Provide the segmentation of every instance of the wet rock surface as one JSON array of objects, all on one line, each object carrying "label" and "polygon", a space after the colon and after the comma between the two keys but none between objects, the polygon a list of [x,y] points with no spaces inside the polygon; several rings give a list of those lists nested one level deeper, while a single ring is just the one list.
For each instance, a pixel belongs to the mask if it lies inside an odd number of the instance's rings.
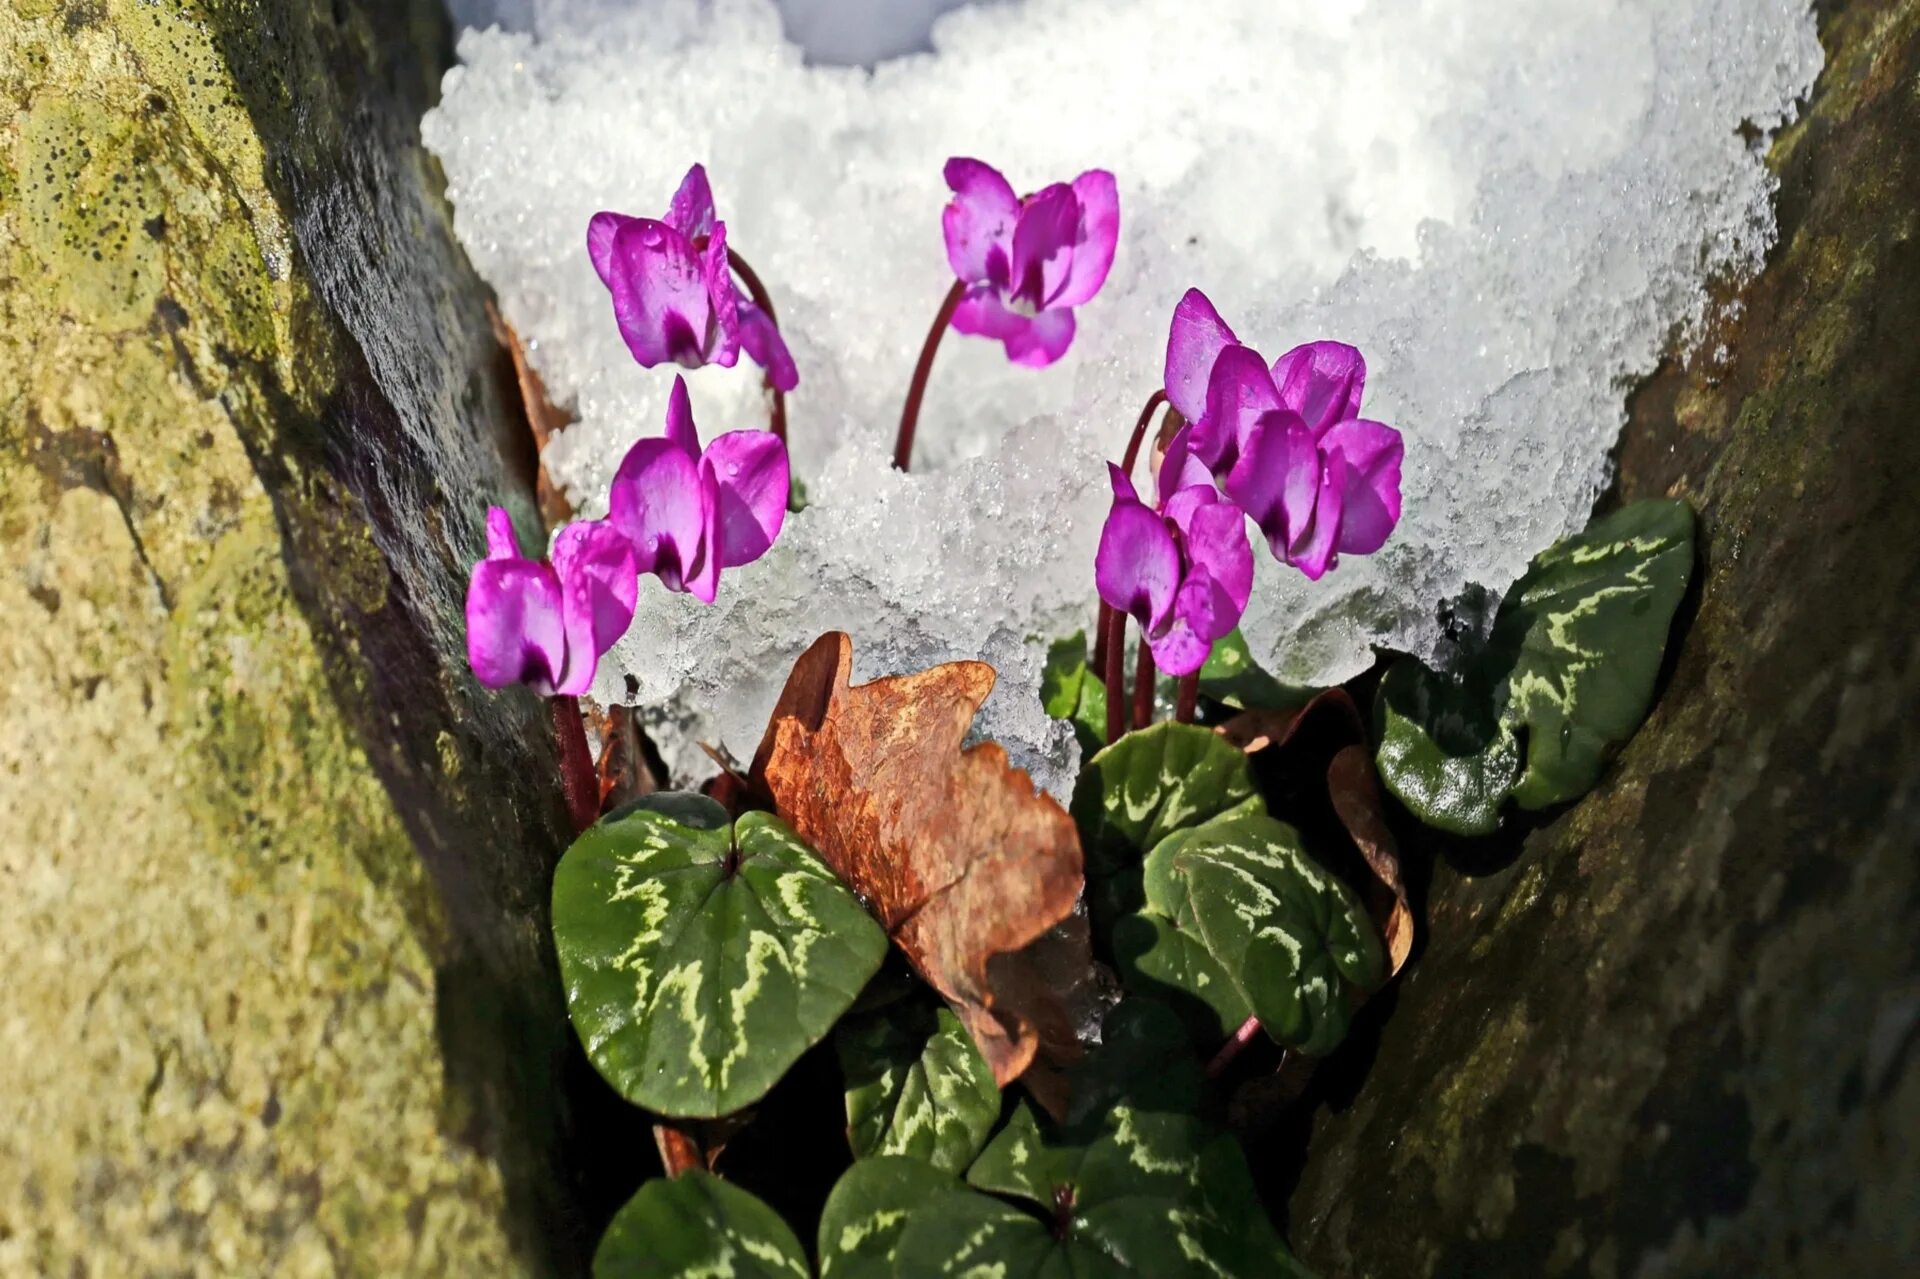
[{"label": "wet rock surface", "polygon": [[489,333],[484,292],[455,244],[417,128],[451,48],[439,3],[18,0],[0,16],[0,607],[0,970],[0,1273],[503,1273],[582,1270],[601,1222],[652,1157],[577,1053],[546,936],[547,881],[565,838],[544,714],[531,696],[482,694],[463,669],[460,603],[486,503],[501,500],[535,534],[528,452],[506,361]]},{"label": "wet rock surface", "polygon": [[1689,364],[1671,363],[1638,394],[1620,455],[1619,497],[1685,496],[1702,515],[1702,568],[1655,712],[1592,795],[1514,841],[1450,849],[1430,876],[1425,944],[1383,1024],[1326,1069],[1349,1080],[1315,1123],[1306,1167],[1290,1204],[1292,1239],[1324,1275],[1800,1275],[1909,1273],[1920,1259],[1920,718],[1920,217],[1920,3],[1856,0],[1822,7],[1829,61],[1804,120],[1774,144],[1783,237],[1773,258]]}]

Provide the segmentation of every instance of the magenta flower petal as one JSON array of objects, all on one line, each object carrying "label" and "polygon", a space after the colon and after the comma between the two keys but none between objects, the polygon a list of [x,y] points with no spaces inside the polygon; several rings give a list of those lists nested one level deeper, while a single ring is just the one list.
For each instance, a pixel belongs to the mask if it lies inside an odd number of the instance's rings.
[{"label": "magenta flower petal", "polygon": [[1284,407],[1264,360],[1250,348],[1235,344],[1224,348],[1214,362],[1208,385],[1205,412],[1192,437],[1192,449],[1217,475],[1234,467],[1256,422],[1264,415]]},{"label": "magenta flower petal", "polygon": [[1244,608],[1235,607],[1225,591],[1204,572],[1195,572],[1183,581],[1176,595],[1168,624],[1158,633],[1148,633],[1148,644],[1157,665],[1163,673],[1176,677],[1191,675],[1203,666],[1214,641],[1232,630]]},{"label": "magenta flower petal", "polygon": [[984,336],[1004,341],[1026,330],[1030,318],[1009,310],[1002,302],[999,292],[991,284],[980,284],[967,289],[954,313],[950,326],[957,332],[972,336]]},{"label": "magenta flower petal", "polygon": [[704,603],[712,603],[716,597],[721,567],[717,551],[720,500],[716,480],[708,466],[702,464],[696,473],[702,525],[697,547],[682,578],[685,590]]},{"label": "magenta flower petal", "polygon": [[698,461],[701,449],[692,412],[689,393],[683,376],[676,373],[670,392],[664,427],[663,438],[676,446],[691,460]]},{"label": "magenta flower petal", "polygon": [[648,219],[632,219],[618,229],[612,241],[609,263],[610,287],[616,319],[632,354],[644,368],[671,361],[695,368],[701,363],[712,310],[702,265],[688,240],[666,224]]},{"label": "magenta flower petal", "polygon": [[1357,348],[1335,341],[1314,341],[1294,348],[1275,361],[1270,374],[1286,406],[1300,414],[1318,438],[1335,424],[1358,417],[1366,376],[1365,360]]},{"label": "magenta flower petal", "polygon": [[726,228],[724,222],[714,222],[711,226],[709,242],[701,257],[702,276],[712,310],[714,325],[702,352],[706,361],[725,367],[734,367],[741,344],[738,313],[739,303],[726,250]]},{"label": "magenta flower petal", "polygon": [[1259,525],[1277,559],[1290,562],[1292,548],[1312,522],[1320,489],[1321,457],[1310,430],[1296,414],[1282,410],[1263,415],[1249,435],[1246,445],[1227,477],[1224,487],[1229,499]]},{"label": "magenta flower petal", "polygon": [[489,689],[525,682],[544,695],[551,695],[567,656],[559,584],[547,566],[524,560],[481,560],[472,570],[466,604],[468,658],[477,679]]},{"label": "magenta flower petal", "polygon": [[1175,308],[1170,331],[1164,373],[1164,387],[1169,403],[1191,423],[1199,423],[1206,414],[1208,384],[1215,362],[1226,348],[1237,344],[1237,340],[1204,293],[1195,288],[1188,290]]},{"label": "magenta flower petal", "polygon": [[469,664],[480,683],[494,689],[524,682],[549,695],[566,664],[567,650],[560,585],[550,566],[520,557],[509,517],[502,508],[493,507],[487,517],[489,554],[473,566],[465,606]]},{"label": "magenta flower petal", "polygon": [[1297,534],[1285,558],[1310,580],[1317,580],[1333,566],[1337,553],[1343,514],[1344,495],[1350,478],[1350,471],[1343,454],[1323,455],[1321,476],[1310,525]]},{"label": "magenta flower petal", "polygon": [[688,590],[688,576],[705,567],[704,543],[708,524],[697,461],[675,440],[657,437],[636,441],[623,460],[610,487],[608,522],[631,543],[637,573],[656,573],[669,590]]},{"label": "magenta flower petal", "polygon": [[1071,187],[1061,182],[1048,186],[1023,203],[1012,238],[1010,293],[1014,302],[1035,311],[1050,305],[1067,282],[1080,220],[1080,205]]},{"label": "magenta flower petal", "polygon": [[1008,283],[1014,230],[1020,214],[1020,201],[1004,176],[983,161],[957,156],[946,163],[943,176],[956,197],[943,210],[943,227],[949,264],[957,277],[969,283],[993,283],[1005,288]]},{"label": "magenta flower petal", "polygon": [[1029,319],[1016,316],[1023,323],[1003,341],[1008,358],[1014,363],[1035,368],[1045,367],[1056,361],[1069,349],[1076,330],[1075,314],[1068,308],[1051,308],[1043,311]]},{"label": "magenta flower petal", "polygon": [[703,165],[697,163],[691,166],[672,198],[665,222],[691,241],[712,233],[715,221],[715,207],[709,183]]},{"label": "magenta flower petal", "polygon": [[772,386],[783,392],[791,392],[798,384],[797,367],[775,322],[763,311],[752,303],[741,300],[738,304],[739,338],[741,347],[754,362],[765,370]]},{"label": "magenta flower petal", "polygon": [[1330,461],[1337,456],[1345,463],[1340,525],[1334,550],[1343,554],[1370,554],[1382,547],[1401,516],[1400,478],[1405,446],[1399,432],[1383,424],[1361,419],[1340,422],[1321,437],[1320,445]]},{"label": "magenta flower petal", "polygon": [[789,498],[790,480],[788,453],[783,442],[767,431],[739,431],[721,435],[711,442],[701,460],[702,475],[712,477],[717,500],[715,558],[718,568],[732,568],[755,561],[770,548],[782,528]]},{"label": "magenta flower petal", "polygon": [[504,508],[496,506],[489,508],[485,523],[485,528],[488,550],[486,558],[490,560],[513,559],[523,558],[517,540],[517,536],[508,513]]},{"label": "magenta flower petal", "polygon": [[1196,505],[1179,524],[1191,573],[1203,574],[1220,592],[1217,599],[1209,595],[1209,616],[1226,619],[1223,625],[1193,623],[1195,631],[1210,643],[1235,627],[1250,598],[1253,578],[1253,560],[1243,512],[1231,502],[1215,500]]},{"label": "magenta flower petal", "polygon": [[1211,473],[1202,461],[1193,455],[1190,445],[1192,428],[1191,424],[1182,427],[1168,444],[1156,474],[1156,495],[1160,505],[1164,510],[1173,496],[1188,488],[1201,487],[1211,491],[1214,482]]},{"label": "magenta flower petal", "polygon": [[555,681],[555,693],[576,696],[589,690],[599,657],[624,633],[632,619],[637,595],[637,578],[633,551],[627,539],[603,521],[579,521],[565,527],[556,538],[552,552],[552,570],[558,578],[567,648],[565,669]]},{"label": "magenta flower petal", "polygon": [[1116,467],[1109,466],[1117,495],[1103,529],[1096,558],[1096,584],[1101,599],[1111,606],[1136,618],[1149,632],[1158,628],[1172,605],[1181,575],[1181,558],[1176,544],[1162,517],[1122,492],[1131,493],[1131,485]]},{"label": "magenta flower petal", "polygon": [[586,619],[587,648],[597,656],[617,641],[631,623],[637,600],[637,570],[631,543],[605,520],[576,521],[564,527],[555,539],[551,554],[552,565],[563,586],[570,630],[576,611]]},{"label": "magenta flower petal", "polygon": [[614,241],[618,231],[637,219],[613,212],[604,211],[594,215],[590,221],[587,236],[587,245],[590,259],[603,283],[612,288],[611,261]]},{"label": "magenta flower petal", "polygon": [[1070,307],[1083,305],[1095,296],[1107,278],[1115,255],[1119,225],[1119,209],[1116,180],[1112,174],[1104,170],[1089,170],[1075,179],[1071,186],[1080,207],[1080,212],[1068,275],[1057,295],[1049,299],[1049,305]]}]

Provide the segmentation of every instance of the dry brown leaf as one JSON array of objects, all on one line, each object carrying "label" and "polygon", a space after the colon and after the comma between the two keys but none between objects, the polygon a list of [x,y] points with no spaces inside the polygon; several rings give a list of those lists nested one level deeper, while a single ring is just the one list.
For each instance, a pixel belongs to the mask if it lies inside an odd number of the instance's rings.
[{"label": "dry brown leaf", "polygon": [[601,742],[597,765],[601,814],[607,813],[633,800],[657,792],[661,787],[647,759],[640,726],[633,708],[617,704],[590,715]]},{"label": "dry brown leaf", "polygon": [[549,528],[557,528],[571,518],[572,510],[565,496],[551,481],[544,463],[544,450],[552,434],[570,424],[573,417],[550,402],[542,380],[527,361],[518,335],[490,300],[486,308],[496,337],[511,357],[527,422],[534,439],[536,455],[540,458],[536,483],[536,498],[543,517]]},{"label": "dry brown leaf", "polygon": [[1029,779],[991,742],[960,749],[968,728],[996,679],[991,666],[961,661],[850,688],[851,641],[843,632],[823,635],[796,663],[756,755],[750,777],[778,811],[868,904],[919,973],[945,997],[970,1031],[1002,1087],[1026,1071],[1045,1041],[1049,1060],[1069,1059],[1077,1051],[1068,1000],[1093,971],[1084,931],[1063,930],[1074,956],[1063,965],[1058,936],[1034,945],[1072,915],[1083,886],[1082,856],[1075,825],[1053,798],[1035,792]]},{"label": "dry brown leaf", "polygon": [[1411,952],[1414,938],[1414,922],[1401,872],[1397,844],[1384,816],[1383,803],[1372,760],[1364,744],[1353,744],[1337,751],[1327,769],[1327,780],[1334,809],[1377,880],[1375,890],[1366,894],[1369,911],[1381,928],[1389,962],[1389,978],[1401,969]]}]

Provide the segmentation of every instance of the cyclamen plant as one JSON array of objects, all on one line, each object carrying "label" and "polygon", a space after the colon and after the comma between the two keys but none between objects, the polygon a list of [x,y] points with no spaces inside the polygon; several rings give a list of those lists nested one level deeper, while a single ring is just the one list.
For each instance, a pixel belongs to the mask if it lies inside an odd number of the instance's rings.
[{"label": "cyclamen plant", "polygon": [[[473,566],[467,602],[469,664],[487,688],[523,683],[552,700],[577,840],[554,877],[554,931],[571,1014],[597,1068],[629,1099],[663,1117],[655,1132],[671,1180],[648,1182],[608,1228],[595,1265],[598,1274],[683,1274],[695,1261],[751,1256],[765,1273],[807,1273],[798,1243],[771,1209],[704,1171],[695,1139],[666,1117],[719,1118],[756,1103],[807,1049],[831,1032],[848,1073],[849,1141],[859,1160],[826,1205],[818,1254],[914,1275],[968,1247],[995,1265],[1018,1256],[1076,1272],[1177,1274],[1269,1274],[1291,1262],[1254,1203],[1243,1157],[1191,1114],[1135,1113],[1127,1059],[1185,1037],[1164,1008],[1124,1004],[1105,1020],[1106,1060],[1082,1071],[1083,1094],[1048,1138],[1024,1102],[993,1139],[1002,1087],[1026,1067],[1005,1043],[986,1056],[963,1015],[849,1011],[898,935],[890,938],[794,812],[745,812],[702,796],[656,795],[605,816],[576,701],[637,610],[641,576],[711,604],[723,571],[757,561],[783,533],[791,486],[783,400],[799,377],[764,287],[729,243],[702,166],[693,165],[660,220],[603,212],[591,219],[586,245],[630,352],[641,367],[759,364],[772,396],[771,430],[731,430],[702,447],[684,377],[675,374],[661,434],[634,442],[609,485],[606,518],[568,524],[543,560],[522,555],[505,510],[488,511],[488,555]],[[1151,395],[1110,478],[1113,496],[1093,568],[1100,611],[1094,666],[1105,673],[1107,731],[1066,814],[1019,779],[1019,792],[1063,825],[1072,871],[1062,909],[1084,899],[1097,927],[1157,940],[1119,958],[1124,977],[1163,972],[1162,943],[1233,1034],[1208,1073],[1217,1074],[1259,1031],[1299,1052],[1324,1053],[1343,1035],[1351,1000],[1385,981],[1380,941],[1353,892],[1314,867],[1291,827],[1264,812],[1245,753],[1192,720],[1201,668],[1242,619],[1254,586],[1251,518],[1277,558],[1316,580],[1345,556],[1379,550],[1400,518],[1400,434],[1359,416],[1366,368],[1358,350],[1337,342],[1306,343],[1267,366],[1193,289],[1174,310],[1162,388]],[[952,158],[941,225],[953,281],[921,351],[903,407],[893,464],[905,471],[935,351],[946,329],[999,341],[1011,363],[1038,369],[1060,360],[1113,265],[1120,225],[1116,180],[1097,168],[1022,197],[1001,173],[976,159]],[[1180,679],[1173,723],[1130,734],[1120,671],[1128,618],[1140,629],[1130,726],[1149,728],[1157,669]],[[1132,479],[1150,425],[1167,404],[1148,505]],[[1095,858],[1161,863],[1165,874],[1112,877],[1095,889]],[[918,973],[952,1002],[960,965],[938,979],[902,944]],[[1055,1216],[1047,1229],[1006,1199],[1027,1198]],[[919,1096],[904,1082],[914,1070],[945,1082]],[[725,1243],[720,1253],[685,1242],[695,1226]],[[832,820],[843,797],[833,793],[811,820]],[[1136,779],[1159,779],[1143,801]],[[708,959],[722,979],[701,984]]]}]

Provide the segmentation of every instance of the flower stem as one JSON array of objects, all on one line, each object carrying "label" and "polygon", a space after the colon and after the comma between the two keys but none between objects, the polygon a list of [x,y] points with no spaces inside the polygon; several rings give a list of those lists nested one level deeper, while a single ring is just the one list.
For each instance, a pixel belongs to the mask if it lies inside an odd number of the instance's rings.
[{"label": "flower stem", "polygon": [[1103,675],[1106,691],[1106,741],[1110,745],[1118,741],[1125,731],[1124,656],[1124,640],[1127,615],[1110,607],[1104,607],[1104,614],[1108,621],[1105,639],[1106,647]]},{"label": "flower stem", "polygon": [[1123,458],[1122,469],[1130,478],[1144,440],[1147,428],[1155,411],[1166,399],[1164,390],[1156,390],[1148,399],[1140,413]]},{"label": "flower stem", "polygon": [[936,350],[964,294],[965,282],[956,279],[942,302],[920,353],[909,388],[896,439],[893,462],[894,469],[908,471],[917,421]]},{"label": "flower stem", "polygon": [[1219,1078],[1231,1064],[1260,1031],[1261,1027],[1257,1017],[1249,1017],[1227,1042],[1207,1066],[1205,1073],[1208,1079]]},{"label": "flower stem", "polygon": [[[727,252],[729,264],[744,284],[754,302],[777,329],[778,321],[772,302],[761,280],[741,255],[729,245]],[[784,393],[775,385],[770,371],[766,374],[765,385],[771,396],[771,433],[784,443],[787,438],[787,429]]]},{"label": "flower stem", "polygon": [[686,1171],[704,1166],[704,1157],[697,1142],[686,1130],[666,1122],[658,1122],[653,1125],[653,1134],[665,1173],[670,1179]]},{"label": "flower stem", "polygon": [[550,715],[558,747],[562,787],[576,834],[592,825],[599,815],[600,793],[598,773],[585,734],[582,716],[577,698],[572,696],[556,696],[549,700]]},{"label": "flower stem", "polygon": [[1156,669],[1151,650],[1143,636],[1138,653],[1133,693],[1132,728],[1138,730],[1146,728],[1152,719]]},{"label": "flower stem", "polygon": [[1175,721],[1184,724],[1192,723],[1196,712],[1199,687],[1199,671],[1179,679],[1175,713]]}]

